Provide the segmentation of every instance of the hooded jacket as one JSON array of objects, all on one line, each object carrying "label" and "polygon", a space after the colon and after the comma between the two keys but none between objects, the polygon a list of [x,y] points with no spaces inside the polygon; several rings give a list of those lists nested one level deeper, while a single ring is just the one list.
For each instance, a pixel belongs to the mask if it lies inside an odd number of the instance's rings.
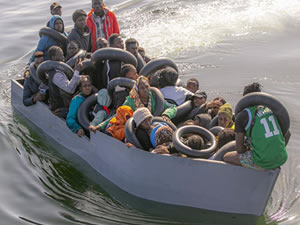
[{"label": "hooded jacket", "polygon": [[108,118],[109,114],[105,109],[104,110],[104,107],[108,108],[109,107],[111,103],[111,99],[106,89],[101,89],[98,93],[97,100],[98,104],[103,107],[103,109],[99,110],[96,114],[95,117],[91,123],[91,125],[96,126],[98,125],[106,119]]},{"label": "hooded jacket", "polygon": [[75,133],[77,133],[78,130],[82,128],[81,127],[78,122],[77,117],[77,113],[80,106],[86,98],[80,93],[81,94],[76,95],[72,100],[70,104],[69,111],[67,115],[66,122],[67,126]]},{"label": "hooded jacket", "polygon": [[68,42],[75,41],[79,44],[79,48],[88,51],[86,52],[91,52],[91,33],[88,27],[86,25],[85,30],[85,32],[83,33],[78,29],[76,25],[74,25],[74,27],[71,31],[68,37]]}]

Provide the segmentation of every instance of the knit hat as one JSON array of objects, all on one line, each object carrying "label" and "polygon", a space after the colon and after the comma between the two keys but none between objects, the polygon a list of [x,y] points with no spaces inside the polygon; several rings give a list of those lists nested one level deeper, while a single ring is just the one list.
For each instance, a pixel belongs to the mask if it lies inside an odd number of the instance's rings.
[{"label": "knit hat", "polygon": [[152,118],[153,117],[151,113],[148,108],[144,107],[140,107],[142,108],[139,108],[134,112],[133,117],[134,122],[135,120],[136,126],[137,127],[146,119],[150,117]]},{"label": "knit hat", "polygon": [[231,105],[228,103],[223,104],[225,105],[220,106],[218,113],[218,114],[223,113],[227,114],[231,119],[233,115],[233,114]]},{"label": "knit hat", "polygon": [[81,16],[83,16],[87,17],[87,13],[83,10],[82,9],[79,9],[75,10],[72,16],[73,22],[75,23],[77,19]]}]

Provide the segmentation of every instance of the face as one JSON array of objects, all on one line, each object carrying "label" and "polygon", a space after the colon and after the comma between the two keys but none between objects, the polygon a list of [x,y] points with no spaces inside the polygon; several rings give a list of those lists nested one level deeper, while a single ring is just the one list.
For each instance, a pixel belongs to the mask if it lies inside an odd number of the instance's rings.
[{"label": "face", "polygon": [[79,51],[79,49],[78,45],[74,44],[76,43],[71,42],[68,46],[67,49],[67,53],[68,57],[72,57],[74,55]]},{"label": "face", "polygon": [[80,29],[84,29],[86,26],[86,16],[82,15],[83,16],[78,17],[76,21],[75,22],[75,26],[76,26]]},{"label": "face", "polygon": [[98,39],[96,43],[97,49],[99,49],[104,48],[108,46],[108,44],[106,40],[107,39],[100,38],[102,39]]},{"label": "face", "polygon": [[62,16],[62,11],[61,7],[58,7],[54,8],[51,12],[52,15],[57,15]]},{"label": "face", "polygon": [[34,64],[37,66],[44,61],[44,57],[36,57],[34,60]]},{"label": "face", "polygon": [[64,54],[62,50],[62,49],[59,48],[56,52],[56,54],[54,58],[54,61],[62,61],[63,63],[64,59]]},{"label": "face", "polygon": [[63,23],[61,19],[57,19],[54,24],[54,29],[57,31],[62,33],[64,28],[64,27]]},{"label": "face", "polygon": [[149,96],[150,90],[150,86],[146,81],[142,80],[141,80],[138,87],[138,91],[140,98],[148,98]]},{"label": "face", "polygon": [[129,79],[136,80],[138,76],[137,72],[135,68],[132,68],[126,75],[125,77]]},{"label": "face", "polygon": [[138,53],[143,57],[141,58],[145,59],[145,52],[143,51],[138,51]]},{"label": "face", "polygon": [[231,122],[231,118],[225,113],[219,113],[218,118],[218,125],[225,128],[228,127],[228,126]]},{"label": "face", "polygon": [[203,97],[194,97],[193,100],[193,105],[196,107],[200,106],[205,103],[205,98]]},{"label": "face", "polygon": [[103,11],[104,5],[103,0],[92,0],[92,8],[94,9],[94,13],[98,16],[100,16],[105,12]]},{"label": "face", "polygon": [[194,93],[198,90],[197,85],[195,82],[188,82],[187,85],[186,89],[192,92],[193,93]]},{"label": "face", "polygon": [[89,96],[91,94],[92,90],[92,85],[90,81],[88,80],[83,81],[81,83],[80,90],[83,96]]},{"label": "face", "polygon": [[145,130],[150,130],[152,122],[152,117],[149,117],[145,119],[140,125],[141,128]]},{"label": "face", "polygon": [[121,36],[117,37],[114,41],[112,46],[111,47],[119,48],[124,50],[124,43],[121,37],[119,37]]},{"label": "face", "polygon": [[138,47],[136,43],[132,44],[129,44],[127,48],[127,51],[131,52],[133,55],[137,57],[138,50],[137,52],[138,48]]}]

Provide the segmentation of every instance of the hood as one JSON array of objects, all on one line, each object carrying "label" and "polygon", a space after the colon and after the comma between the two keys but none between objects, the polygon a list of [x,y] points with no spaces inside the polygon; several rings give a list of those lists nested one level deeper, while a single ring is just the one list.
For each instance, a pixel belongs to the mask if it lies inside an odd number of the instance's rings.
[{"label": "hood", "polygon": [[111,103],[111,99],[106,89],[101,89],[98,93],[97,100],[98,104],[104,106],[109,107]]},{"label": "hood", "polygon": [[[50,28],[54,29],[54,24],[57,19],[61,19],[64,25],[63,19],[58,15],[55,15],[51,17],[49,23]],[[64,29],[63,30],[64,32]]]}]

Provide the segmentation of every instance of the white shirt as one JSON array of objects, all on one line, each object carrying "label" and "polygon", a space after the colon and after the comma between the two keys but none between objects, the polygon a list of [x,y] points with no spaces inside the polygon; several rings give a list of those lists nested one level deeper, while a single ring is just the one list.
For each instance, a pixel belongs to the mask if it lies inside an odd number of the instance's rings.
[{"label": "white shirt", "polygon": [[193,93],[182,87],[174,86],[167,86],[165,87],[160,89],[165,99],[170,99],[176,102],[177,105],[181,105],[185,100],[187,95],[193,95]]}]

